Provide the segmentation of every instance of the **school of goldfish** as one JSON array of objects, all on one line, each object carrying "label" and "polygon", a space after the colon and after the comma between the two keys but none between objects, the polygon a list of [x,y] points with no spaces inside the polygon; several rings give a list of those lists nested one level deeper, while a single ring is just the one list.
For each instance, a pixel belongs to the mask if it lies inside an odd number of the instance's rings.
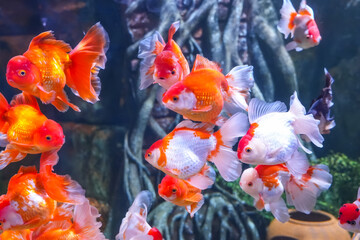
[{"label": "school of goldfish", "polygon": [[[326,84],[320,96],[314,100],[307,112],[301,103],[296,92],[290,97],[289,111],[283,102],[277,101],[270,103],[251,97],[251,89],[254,85],[253,66],[236,66],[228,73],[223,73],[219,64],[197,55],[191,70],[188,62],[173,38],[181,23],[176,21],[169,27],[167,44],[158,32],[142,40],[139,45],[140,71],[141,82],[139,87],[142,91],[155,83],[162,87],[162,104],[185,118],[168,135],[152,144],[145,154],[145,161],[166,174],[158,186],[158,194],[165,200],[182,207],[193,217],[205,203],[202,191],[211,188],[215,181],[216,173],[214,166],[225,181],[235,181],[240,178],[239,187],[253,198],[256,209],[270,211],[281,223],[289,220],[288,205],[293,205],[296,210],[308,214],[314,209],[317,197],[331,186],[332,177],[326,165],[310,165],[307,156],[311,151],[304,142],[311,142],[318,147],[323,147],[323,134],[328,134],[335,125],[335,121],[330,115],[330,108],[333,104],[331,86],[334,81],[325,68]],[[76,111],[80,111],[79,107],[70,102],[64,90],[67,85],[75,95],[90,103],[99,101],[101,83],[97,73],[105,67],[109,38],[102,25],[98,23],[91,27],[77,46],[73,49],[65,42],[55,39],[53,31],[44,32],[33,38],[26,52],[9,60],[6,75],[8,84],[23,91],[8,102],[0,92],[0,145],[5,148],[0,154],[0,169],[4,169],[9,163],[20,161],[30,154],[41,154],[39,171],[34,167],[22,167],[10,180],[7,193],[0,197],[0,239],[47,240],[56,239],[106,239],[99,229],[101,225],[97,220],[99,213],[89,202],[82,187],[68,175],[58,175],[52,171],[59,159],[57,153],[66,141],[61,125],[42,114],[36,99],[40,99],[43,104],[51,104],[59,111],[67,111],[69,107]],[[297,13],[289,0],[283,0],[278,30],[287,38],[290,33],[294,40],[286,45],[286,49],[298,51],[319,45],[321,38],[312,9],[302,0]],[[137,196],[122,221],[116,240],[162,240],[162,235],[158,229],[149,225],[146,220],[153,198],[149,191],[142,191]],[[350,231],[359,232],[360,205],[359,199],[352,204],[345,204],[341,207],[339,219],[341,226]],[[243,169],[244,164],[254,166]]]}]

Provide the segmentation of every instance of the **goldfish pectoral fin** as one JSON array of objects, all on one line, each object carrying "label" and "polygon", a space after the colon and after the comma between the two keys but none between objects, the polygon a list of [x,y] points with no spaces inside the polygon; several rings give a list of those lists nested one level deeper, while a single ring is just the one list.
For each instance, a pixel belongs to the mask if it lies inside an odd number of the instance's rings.
[{"label": "goldfish pectoral fin", "polygon": [[214,184],[216,176],[216,174],[214,170],[211,166],[205,166],[202,172],[196,174],[186,180],[189,184],[199,189],[203,190],[209,188]]},{"label": "goldfish pectoral fin", "polygon": [[198,107],[193,109],[192,111],[198,113],[204,112],[208,112],[212,110],[212,106],[210,105],[208,106],[204,106]]},{"label": "goldfish pectoral fin", "polygon": [[186,209],[189,213],[191,217],[192,218],[197,211],[201,208],[204,203],[204,198],[202,198],[197,202],[195,202],[190,205],[186,206]]},{"label": "goldfish pectoral fin", "polygon": [[294,41],[289,42],[287,45],[286,43],[285,49],[288,51],[294,50],[294,49],[298,48],[298,44]]},{"label": "goldfish pectoral fin", "polygon": [[12,162],[16,162],[20,161],[25,158],[27,154],[21,152],[15,149],[10,145],[7,145],[6,149],[0,152],[0,170],[4,168],[9,164]]},{"label": "goldfish pectoral fin", "polygon": [[203,195],[201,193],[197,193],[192,196],[186,199],[188,201],[197,203],[201,201],[203,199]]},{"label": "goldfish pectoral fin", "polygon": [[70,107],[75,111],[80,112],[80,108],[75,105],[71,103],[70,102],[66,93],[62,88],[62,90],[58,92],[57,98],[54,100],[61,100],[61,102],[62,102]]},{"label": "goldfish pectoral fin", "polygon": [[39,91],[39,97],[41,101],[45,104],[48,104],[54,101],[56,97],[56,92],[52,90],[53,91],[46,91],[42,86],[38,85],[37,86],[37,87]]},{"label": "goldfish pectoral fin", "polygon": [[290,217],[288,211],[288,209],[283,199],[281,198],[277,201],[271,202],[269,205],[270,210],[274,216],[277,220],[283,223],[289,221]]},{"label": "goldfish pectoral fin", "polygon": [[9,144],[7,136],[7,134],[1,133],[0,134],[0,147],[5,147]]},{"label": "goldfish pectoral fin", "polygon": [[260,211],[260,210],[264,209],[265,205],[264,201],[262,197],[260,197],[259,200],[255,201],[254,204],[255,208]]},{"label": "goldfish pectoral fin", "polygon": [[41,220],[40,217],[36,217],[26,222],[23,222],[25,223],[21,226],[26,226],[26,228],[31,228],[36,227]]},{"label": "goldfish pectoral fin", "polygon": [[[36,239],[40,237],[41,237],[41,235],[49,231],[54,230],[66,230],[71,228],[73,224],[68,220],[65,220],[61,221],[51,221],[46,224],[41,225],[40,227],[36,228],[32,234],[32,239]],[[60,237],[59,235],[58,237]]]},{"label": "goldfish pectoral fin", "polygon": [[42,153],[40,159],[40,172],[45,171],[45,166],[49,166],[53,167],[54,166],[58,163],[59,157],[57,153],[59,149],[55,150]]}]

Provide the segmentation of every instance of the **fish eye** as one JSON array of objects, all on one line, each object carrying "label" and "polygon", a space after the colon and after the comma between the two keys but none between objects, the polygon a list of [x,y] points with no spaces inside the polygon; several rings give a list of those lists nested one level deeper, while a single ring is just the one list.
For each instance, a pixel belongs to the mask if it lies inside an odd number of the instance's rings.
[{"label": "fish eye", "polygon": [[248,153],[249,153],[253,150],[249,147],[248,147],[244,149],[246,150],[245,151]]},{"label": "fish eye", "polygon": [[148,154],[147,152],[147,156],[148,158],[151,157],[151,156],[152,155],[150,151]]},{"label": "fish eye", "polygon": [[179,97],[177,96],[175,96],[171,99],[175,102],[177,102],[179,99]]},{"label": "fish eye", "polygon": [[176,193],[177,191],[178,190],[174,188],[173,190],[172,188],[172,193]]},{"label": "fish eye", "polygon": [[47,141],[51,141],[52,139],[51,135],[48,135],[45,137]]},{"label": "fish eye", "polygon": [[159,79],[164,80],[165,78],[164,77],[160,77]]},{"label": "fish eye", "polygon": [[249,187],[253,186],[253,184],[254,183],[250,182],[248,184]]},{"label": "fish eye", "polygon": [[356,208],[356,211],[359,212],[359,208]]},{"label": "fish eye", "polygon": [[357,223],[355,221],[351,221],[351,225],[355,225]]},{"label": "fish eye", "polygon": [[172,70],[171,73],[173,75],[176,73],[175,70]]},{"label": "fish eye", "polygon": [[18,75],[22,77],[26,75],[26,71],[24,70],[19,70],[18,73]]}]

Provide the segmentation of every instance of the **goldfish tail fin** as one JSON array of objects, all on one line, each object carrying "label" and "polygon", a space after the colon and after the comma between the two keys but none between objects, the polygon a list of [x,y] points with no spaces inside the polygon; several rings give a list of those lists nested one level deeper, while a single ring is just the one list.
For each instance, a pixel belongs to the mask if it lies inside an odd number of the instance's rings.
[{"label": "goldfish tail fin", "polygon": [[281,197],[278,201],[274,201],[272,202],[268,205],[269,209],[272,213],[275,218],[279,221],[283,223],[289,221],[290,217],[288,211],[288,209],[286,205],[284,200]]},{"label": "goldfish tail fin", "polygon": [[79,236],[81,240],[92,239],[100,240],[104,240],[106,239],[104,235],[100,232],[101,222],[98,222],[97,219],[100,215],[98,211],[95,207],[91,206],[88,199],[87,199],[80,205],[76,205],[74,209],[74,219],[73,217],[75,231]]},{"label": "goldfish tail fin", "polygon": [[193,218],[193,217],[197,211],[201,208],[204,203],[204,199],[203,196],[199,202],[195,202],[185,207],[187,212],[190,214],[191,218]]},{"label": "goldfish tail fin", "polygon": [[291,32],[291,36],[293,37],[295,24],[294,26],[294,20],[297,15],[297,13],[292,4],[290,0],[283,0],[283,4],[281,10],[280,8],[281,19],[280,19],[277,27],[279,31],[280,32],[284,34],[285,39],[289,37],[288,36]]},{"label": "goldfish tail fin", "polygon": [[94,103],[98,101],[101,87],[100,80],[98,76],[99,69],[105,69],[105,64],[107,59],[105,55],[108,49],[109,43],[109,38],[107,33],[99,22],[92,26],[81,41],[70,53],[71,64],[65,72],[67,85],[72,89],[74,94],[89,102]]},{"label": "goldfish tail fin", "polygon": [[162,37],[159,32],[155,32],[154,34],[144,39],[140,42],[139,49],[138,58],[139,58],[143,59],[140,64],[140,77],[141,81],[139,89],[142,90],[150,86],[154,81],[153,76],[155,68],[154,63],[156,56],[161,52],[162,52],[165,46],[165,43]]},{"label": "goldfish tail fin", "polygon": [[253,70],[253,66],[243,65],[245,66],[237,66],[232,69],[226,76],[229,88],[225,93],[226,94],[224,103],[225,109],[230,107],[226,105],[233,106],[231,107],[239,110],[237,111],[247,110],[248,106],[248,102],[250,97],[250,89],[253,87],[254,83]]},{"label": "goldfish tail fin", "polygon": [[[8,103],[8,102],[4,96],[0,93],[0,131],[2,132],[6,132],[2,130],[7,130],[6,126],[7,125],[8,125],[6,121],[4,120],[3,115],[9,110],[10,106]],[[5,127],[6,129],[2,129]]]},{"label": "goldfish tail fin", "polygon": [[206,164],[203,168],[199,173],[194,175],[188,179],[184,180],[187,182],[191,185],[201,190],[203,190],[209,188],[214,184],[216,176],[216,174],[213,168],[210,166]]},{"label": "goldfish tail fin", "polygon": [[[152,195],[150,191],[144,190],[146,191],[141,191],[136,197],[128,211],[128,213],[122,220],[120,227],[119,232],[116,236],[115,240],[120,240],[124,239],[123,236],[127,230],[136,233],[140,233],[147,232],[151,230],[151,227],[147,224],[143,224],[146,223],[147,213],[151,206],[153,199]],[[137,225],[140,225],[147,229],[140,230]],[[132,217],[130,216],[136,216],[136,218]]]},{"label": "goldfish tail fin", "polygon": [[291,97],[290,109],[289,112],[295,115],[295,120],[293,124],[294,128],[296,134],[303,134],[307,136],[317,147],[323,147],[322,143],[324,139],[320,133],[318,125],[319,125],[320,121],[315,119],[314,118],[312,114],[305,115],[306,113],[305,108],[298,99],[296,91]]},{"label": "goldfish tail fin", "polygon": [[1,151],[0,154],[0,170],[4,168],[9,164],[12,162],[16,162],[20,161],[25,158],[27,154],[21,152],[11,147],[11,145],[8,145],[5,150]]},{"label": "goldfish tail fin", "polygon": [[306,173],[309,167],[309,163],[306,154],[297,150],[296,150],[290,159],[286,162],[286,166],[291,174],[296,176],[300,176],[305,173]]},{"label": "goldfish tail fin", "polygon": [[242,113],[238,113],[234,115],[223,124],[219,131],[213,134],[217,140],[217,146],[214,151],[210,153],[209,160],[213,162],[219,171],[221,176],[227,181],[233,181],[240,177],[242,170],[242,164],[239,160],[236,154],[237,153],[232,150],[232,146],[237,142],[238,138],[245,135],[248,129],[248,123],[247,116]]},{"label": "goldfish tail fin", "polygon": [[55,200],[61,202],[75,204],[82,204],[85,200],[85,190],[76,181],[71,179],[70,175],[58,175],[53,172],[53,167],[58,161],[58,157],[57,152],[47,152],[42,154],[40,161],[40,175],[45,189],[48,195]]},{"label": "goldfish tail fin", "polygon": [[66,230],[71,228],[72,227],[72,223],[68,220],[64,220],[62,221],[50,221],[49,223],[42,225],[34,230],[31,236],[32,236],[32,239],[36,239],[40,238],[43,234],[51,230]]}]

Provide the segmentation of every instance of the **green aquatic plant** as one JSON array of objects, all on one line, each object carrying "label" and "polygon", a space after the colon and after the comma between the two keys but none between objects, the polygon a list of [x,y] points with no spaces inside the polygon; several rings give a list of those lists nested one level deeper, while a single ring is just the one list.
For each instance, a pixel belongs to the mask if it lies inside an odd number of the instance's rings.
[{"label": "green aquatic plant", "polygon": [[316,208],[329,212],[336,216],[338,215],[338,211],[341,205],[345,203],[349,203],[353,202],[356,198],[357,192],[359,186],[360,180],[360,159],[354,159],[349,157],[342,153],[332,153],[325,157],[318,159],[318,163],[324,164],[328,166],[333,177],[333,181],[332,185],[329,190],[323,193],[319,198],[317,202]]}]

